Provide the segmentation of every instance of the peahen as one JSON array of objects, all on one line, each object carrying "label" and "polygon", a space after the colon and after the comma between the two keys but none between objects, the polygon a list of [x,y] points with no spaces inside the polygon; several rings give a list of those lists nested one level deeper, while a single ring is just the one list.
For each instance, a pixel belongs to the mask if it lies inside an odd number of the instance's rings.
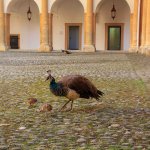
[{"label": "peahen", "polygon": [[62,50],[63,53],[67,54],[71,54],[71,52],[67,50]]},{"label": "peahen", "polygon": [[86,78],[80,75],[72,75],[64,76],[60,81],[56,82],[54,77],[51,75],[51,71],[49,70],[48,72],[47,70],[48,76],[46,80],[50,80],[50,89],[53,94],[57,96],[63,96],[69,99],[61,109],[62,110],[64,109],[69,102],[71,102],[71,108],[68,110],[72,110],[73,106],[73,101],[79,98],[86,98],[84,99],[94,98],[98,101],[100,98],[104,93],[96,88],[93,83],[92,83]]}]

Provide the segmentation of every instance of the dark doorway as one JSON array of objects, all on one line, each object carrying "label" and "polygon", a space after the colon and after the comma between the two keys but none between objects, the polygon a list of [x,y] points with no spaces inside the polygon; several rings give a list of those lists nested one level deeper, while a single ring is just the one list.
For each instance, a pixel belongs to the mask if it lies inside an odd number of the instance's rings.
[{"label": "dark doorway", "polygon": [[72,50],[79,50],[79,26],[69,26],[69,49]]},{"label": "dark doorway", "polygon": [[10,48],[13,49],[19,49],[19,35],[11,35],[10,38]]},{"label": "dark doorway", "polygon": [[108,50],[121,50],[121,26],[108,26]]}]

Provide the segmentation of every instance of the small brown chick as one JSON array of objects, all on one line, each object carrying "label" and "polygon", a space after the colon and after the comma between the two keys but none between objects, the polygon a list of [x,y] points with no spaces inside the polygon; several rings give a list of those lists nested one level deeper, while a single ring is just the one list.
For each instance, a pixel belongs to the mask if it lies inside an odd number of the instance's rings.
[{"label": "small brown chick", "polygon": [[37,101],[37,99],[35,98],[30,98],[27,100],[27,104],[30,106],[33,106]]},{"label": "small brown chick", "polygon": [[41,106],[39,111],[41,112],[45,112],[50,111],[52,110],[52,106],[49,104],[45,104]]}]

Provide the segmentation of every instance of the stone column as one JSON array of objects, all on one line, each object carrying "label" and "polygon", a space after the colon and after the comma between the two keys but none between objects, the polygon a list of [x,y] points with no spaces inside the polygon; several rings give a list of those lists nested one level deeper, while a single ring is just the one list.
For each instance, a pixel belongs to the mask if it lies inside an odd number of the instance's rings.
[{"label": "stone column", "polygon": [[93,15],[93,44],[96,49],[96,18],[97,14],[95,12]]},{"label": "stone column", "polygon": [[85,31],[84,35],[85,33],[84,38],[84,49],[82,49],[86,52],[95,52],[95,48],[93,44],[93,0],[87,0],[87,12],[85,13],[84,26]]},{"label": "stone column", "polygon": [[6,13],[5,16],[5,37],[6,45],[7,49],[10,49],[10,14]]},{"label": "stone column", "polygon": [[136,52],[137,50],[137,35],[138,29],[137,30],[138,17],[138,0],[134,0],[134,11],[132,15],[131,13],[130,20],[130,27],[131,35],[130,50],[128,51],[132,52]]},{"label": "stone column", "polygon": [[40,14],[40,45],[42,42],[42,34],[41,36],[42,30],[41,32],[42,28],[42,14]]},{"label": "stone column", "polygon": [[5,40],[5,21],[4,6],[4,1],[2,0],[0,0],[0,51],[6,51],[7,47],[6,49]]},{"label": "stone column", "polygon": [[130,47],[129,51],[132,52],[133,42],[133,13],[131,13],[130,16]]},{"label": "stone column", "polygon": [[146,23],[146,44],[145,42],[146,46],[146,55],[149,55],[150,57],[150,15],[149,17],[150,13],[150,0],[147,0],[147,10]]},{"label": "stone column", "polygon": [[49,44],[51,48],[52,51],[53,49],[53,45],[52,40],[53,42],[53,35],[52,37],[53,33],[52,25],[53,21],[53,14],[51,13],[49,13]]},{"label": "stone column", "polygon": [[51,50],[51,48],[49,44],[49,21],[48,6],[48,0],[42,0],[42,14],[40,16],[40,52],[50,52]]},{"label": "stone column", "polygon": [[143,53],[144,53],[145,46],[146,42],[146,23],[147,9],[147,0],[143,0],[142,2],[142,6],[141,19],[141,23],[142,21],[141,26],[142,24],[141,31],[141,45],[140,50],[141,48],[140,52]]}]

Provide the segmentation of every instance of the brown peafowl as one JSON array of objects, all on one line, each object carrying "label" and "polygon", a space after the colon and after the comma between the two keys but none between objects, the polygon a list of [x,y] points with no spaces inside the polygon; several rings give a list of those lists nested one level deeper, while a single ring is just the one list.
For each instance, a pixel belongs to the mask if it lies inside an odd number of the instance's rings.
[{"label": "brown peafowl", "polygon": [[51,71],[49,70],[48,72],[47,70],[48,76],[46,80],[50,80],[50,89],[53,94],[57,96],[63,96],[69,99],[61,109],[62,110],[64,109],[69,102],[71,102],[71,108],[68,110],[72,110],[73,106],[73,101],[79,98],[86,98],[84,99],[94,98],[98,101],[100,98],[104,93],[96,88],[93,83],[92,83],[86,78],[80,75],[72,75],[64,76],[60,81],[56,82],[54,77],[51,75]]}]

